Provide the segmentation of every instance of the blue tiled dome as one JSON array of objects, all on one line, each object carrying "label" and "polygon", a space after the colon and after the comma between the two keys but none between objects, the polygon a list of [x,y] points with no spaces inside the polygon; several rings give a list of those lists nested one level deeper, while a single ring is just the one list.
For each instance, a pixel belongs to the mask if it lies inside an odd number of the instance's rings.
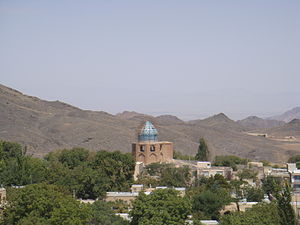
[{"label": "blue tiled dome", "polygon": [[157,141],[157,135],[158,133],[156,129],[150,121],[146,121],[139,135],[138,136],[138,140],[139,142],[148,141]]}]

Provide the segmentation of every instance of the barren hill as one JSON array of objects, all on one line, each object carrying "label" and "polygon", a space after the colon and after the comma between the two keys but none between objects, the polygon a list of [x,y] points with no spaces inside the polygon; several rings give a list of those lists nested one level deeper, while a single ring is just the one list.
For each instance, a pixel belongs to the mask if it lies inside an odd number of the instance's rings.
[{"label": "barren hill", "polygon": [[[134,112],[127,112],[117,115],[113,115],[103,112],[83,110],[58,101],[45,101],[38,98],[25,95],[17,91],[4,86],[0,84],[0,139],[20,142],[28,147],[28,152],[37,156],[43,156],[48,152],[57,149],[68,148],[79,146],[94,150],[106,149],[107,150],[119,150],[125,152],[131,152],[131,143],[135,141],[138,130],[146,120],[151,120],[155,125],[159,132],[159,140],[173,141],[175,150],[194,155],[197,151],[199,138],[203,137],[207,140],[212,155],[229,154],[233,154],[258,160],[264,159],[272,161],[281,161],[290,155],[300,153],[300,149],[296,148],[294,143],[286,143],[246,134],[242,126],[222,113],[203,120],[199,120],[187,122],[182,121],[175,116],[167,115],[155,117]],[[293,144],[291,148],[289,144]]]},{"label": "barren hill", "polygon": [[275,127],[283,126],[286,123],[282,121],[281,121],[265,119],[260,118],[256,116],[250,116],[242,120],[237,121],[239,124],[247,130],[248,130],[267,129]]},{"label": "barren hill", "polygon": [[289,122],[293,120],[294,119],[300,119],[300,107],[296,107],[294,108],[283,113],[283,114],[267,118],[270,119],[281,121]]},{"label": "barren hill", "polygon": [[292,136],[300,139],[300,119],[293,119],[293,120],[286,124],[280,127],[277,127],[269,130],[269,134],[272,135],[279,137],[287,137]]}]

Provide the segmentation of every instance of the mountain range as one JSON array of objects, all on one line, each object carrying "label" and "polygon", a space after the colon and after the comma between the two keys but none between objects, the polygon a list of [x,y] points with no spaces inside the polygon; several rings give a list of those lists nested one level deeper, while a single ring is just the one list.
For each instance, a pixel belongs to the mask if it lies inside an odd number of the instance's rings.
[{"label": "mountain range", "polygon": [[[291,113],[285,114],[289,119],[283,116],[265,119],[252,116],[240,121],[232,120],[222,113],[203,119],[188,121],[183,121],[172,115],[163,115],[155,117],[150,115],[127,111],[114,115],[101,111],[83,110],[59,101],[46,101],[35,97],[29,96],[8,87],[0,85],[0,139],[19,142],[27,147],[28,153],[40,157],[53,150],[76,147],[83,147],[94,151],[103,149],[111,151],[118,150],[125,152],[131,152],[131,143],[137,141],[138,131],[146,120],[151,120],[159,131],[159,140],[174,142],[174,149],[185,154],[193,155],[197,153],[199,137],[203,137],[207,140],[212,159],[215,155],[230,154],[250,158],[254,160],[268,160],[274,162],[281,162],[292,155],[300,154],[300,138],[299,107],[292,110],[296,115],[293,121]],[[281,117],[283,121],[277,121]]]},{"label": "mountain range", "polygon": [[280,115],[274,116],[268,118],[266,119],[272,120],[276,120],[280,121],[289,122],[293,120],[294,119],[300,119],[300,107],[296,107]]}]

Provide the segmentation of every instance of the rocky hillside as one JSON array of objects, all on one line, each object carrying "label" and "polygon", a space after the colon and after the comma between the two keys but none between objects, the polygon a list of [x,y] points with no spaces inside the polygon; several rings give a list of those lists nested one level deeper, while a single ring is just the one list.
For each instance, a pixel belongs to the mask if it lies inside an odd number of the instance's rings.
[{"label": "rocky hillside", "polygon": [[282,126],[271,129],[268,131],[270,135],[276,136],[279,137],[291,137],[300,138],[300,119],[293,119],[293,120],[286,124]]},{"label": "rocky hillside", "polygon": [[286,122],[275,120],[267,119],[263,119],[256,116],[250,116],[242,120],[238,120],[237,123],[239,124],[247,130],[254,130],[263,129],[267,129],[275,127],[283,126],[285,123]]},{"label": "rocky hillside", "polygon": [[267,118],[269,119],[281,121],[288,122],[292,121],[294,119],[300,119],[300,107],[296,107],[292,109],[283,113],[283,114]]},{"label": "rocky hillside", "polygon": [[0,139],[20,142],[28,147],[28,152],[37,156],[43,156],[48,152],[57,149],[68,148],[79,146],[94,150],[106,149],[107,150],[119,150],[125,152],[131,152],[131,143],[136,141],[138,130],[146,120],[152,121],[159,131],[159,140],[173,141],[175,150],[194,155],[197,151],[199,138],[203,137],[207,140],[212,156],[223,154],[233,154],[258,160],[264,159],[274,161],[281,161],[289,156],[300,152],[300,148],[295,148],[295,143],[287,143],[247,134],[244,127],[240,124],[232,120],[222,113],[203,120],[198,120],[185,122],[172,115],[166,115],[155,117],[134,112],[126,112],[116,115],[112,115],[105,112],[82,110],[73,106],[57,101],[45,101],[38,98],[25,95],[17,91],[4,86],[0,85]]}]

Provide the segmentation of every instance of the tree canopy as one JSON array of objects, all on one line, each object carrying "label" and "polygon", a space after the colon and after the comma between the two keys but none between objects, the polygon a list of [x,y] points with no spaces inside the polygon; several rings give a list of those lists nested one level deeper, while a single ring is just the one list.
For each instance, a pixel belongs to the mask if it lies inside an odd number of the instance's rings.
[{"label": "tree canopy", "polygon": [[227,190],[220,188],[222,189],[208,189],[196,194],[192,197],[192,207],[193,211],[197,217],[199,217],[202,219],[218,219],[220,215],[219,211],[232,200]]},{"label": "tree canopy", "polygon": [[241,158],[236,156],[230,155],[225,155],[227,156],[218,155],[220,156],[216,156],[214,160],[213,165],[218,166],[224,166],[231,167],[234,169],[232,170],[237,170],[237,165],[239,164],[243,164],[243,165],[247,164],[248,160],[246,159]]},{"label": "tree canopy", "polygon": [[146,166],[144,173],[141,176],[138,182],[147,186],[151,185],[152,186],[157,186],[178,187],[186,187],[190,185],[191,183],[191,173],[189,167],[185,166],[181,167],[178,167],[178,168],[171,164],[166,164],[154,163]]},{"label": "tree canopy", "polygon": [[245,212],[236,212],[232,214],[226,215],[225,215],[221,218],[220,225],[281,225],[280,222],[280,216],[279,218],[277,207],[275,203],[268,204],[266,203],[261,203],[257,205],[255,205],[250,209]]},{"label": "tree canopy", "polygon": [[155,191],[148,195],[140,193],[137,199],[133,203],[133,208],[130,214],[132,217],[131,225],[163,225],[167,224],[178,225],[184,225],[188,215],[191,211],[191,206],[189,202],[186,198],[179,196],[179,192],[172,189],[160,189]]},{"label": "tree canopy", "polygon": [[44,182],[47,183],[67,187],[70,192],[75,193],[76,197],[85,199],[89,198],[94,199],[103,197],[106,191],[128,191],[133,181],[134,161],[131,155],[118,152],[99,151],[95,153],[82,148],[76,148],[53,151],[46,155],[43,159],[35,158],[26,154],[26,149],[20,145],[12,142],[0,141],[0,185],[7,186],[19,186]]},{"label": "tree canopy", "polygon": [[26,187],[18,189],[10,189],[11,193],[8,195],[9,199],[8,198],[9,203],[5,208],[3,213],[2,224],[43,224],[51,225],[70,224],[78,225],[87,223],[90,219],[91,212],[89,207],[73,199],[67,191],[53,185],[48,185],[44,183],[39,184],[27,185]]}]

